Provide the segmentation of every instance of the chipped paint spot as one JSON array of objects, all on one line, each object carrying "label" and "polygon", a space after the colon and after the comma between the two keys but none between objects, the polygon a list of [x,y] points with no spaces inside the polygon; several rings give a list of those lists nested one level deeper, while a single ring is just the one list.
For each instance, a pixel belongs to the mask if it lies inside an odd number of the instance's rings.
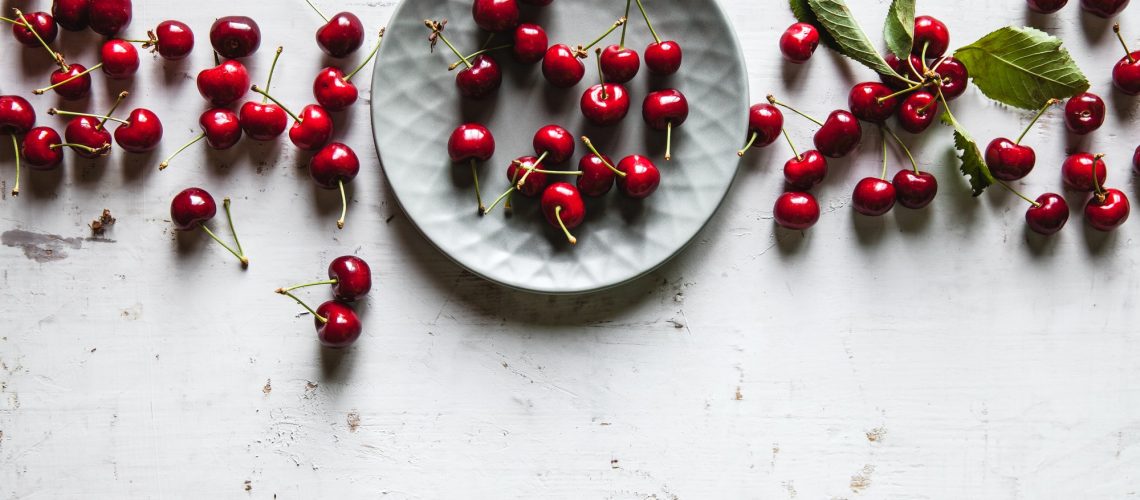
[{"label": "chipped paint spot", "polygon": [[872,481],[871,476],[875,470],[874,465],[866,464],[861,471],[851,476],[850,487],[854,492],[858,493],[863,491],[870,487]]},{"label": "chipped paint spot", "polygon": [[40,263],[62,260],[68,257],[67,249],[81,249],[83,240],[79,238],[64,238],[58,235],[35,233],[22,230],[9,230],[0,235],[0,242],[5,246],[22,249],[25,257]]},{"label": "chipped paint spot", "polygon": [[347,414],[346,421],[351,432],[356,432],[361,423],[361,419],[359,413],[355,411],[352,411]]},{"label": "chipped paint spot", "polygon": [[865,433],[868,441],[873,442],[880,442],[886,436],[887,430],[883,427],[878,427]]},{"label": "chipped paint spot", "polygon": [[271,379],[267,379],[266,383],[265,384],[262,389],[263,395],[267,396],[272,392]]}]

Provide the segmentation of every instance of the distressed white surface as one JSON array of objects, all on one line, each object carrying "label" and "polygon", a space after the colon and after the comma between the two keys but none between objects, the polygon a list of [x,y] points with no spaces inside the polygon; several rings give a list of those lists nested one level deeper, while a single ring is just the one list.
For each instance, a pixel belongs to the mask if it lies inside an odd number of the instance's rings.
[{"label": "distressed white surface", "polygon": [[[770,207],[780,188],[780,166],[790,153],[780,144],[751,157],[723,210],[688,253],[638,284],[588,298],[545,298],[505,291],[466,275],[425,243],[394,205],[374,161],[365,102],[341,120],[338,135],[371,161],[355,183],[348,230],[335,231],[337,196],[312,188],[301,158],[285,144],[209,153],[197,148],[163,174],[153,169],[159,158],[117,155],[105,164],[69,161],[63,174],[27,176],[24,196],[0,200],[0,229],[84,238],[88,221],[109,207],[120,220],[104,242],[79,241],[61,261],[34,262],[19,247],[0,247],[0,496],[7,498],[314,498],[341,495],[395,498],[659,498],[956,499],[1131,498],[1140,495],[1140,348],[1137,336],[1136,219],[1108,237],[1086,231],[1078,213],[1058,238],[1026,237],[1022,202],[997,190],[973,200],[954,171],[945,128],[914,141],[924,168],[938,173],[943,190],[932,209],[866,220],[850,214],[849,186],[878,167],[874,132],[858,159],[839,163],[820,195],[830,210],[807,236],[774,230]],[[200,46],[186,66],[145,60],[128,105],[154,106],[167,124],[165,152],[193,134],[202,104],[190,75],[209,63],[204,36],[214,16],[245,12],[261,19],[266,41],[251,70],[263,76],[273,45],[287,44],[276,91],[289,103],[305,101],[320,58],[310,36],[316,21],[301,3],[271,10],[263,3],[204,0],[174,11],[164,2],[137,2],[132,34],[171,16],[190,22]],[[848,85],[872,75],[822,49],[803,69],[778,63],[777,36],[792,18],[780,1],[725,0],[746,48],[754,96],[774,92],[818,114],[845,104]],[[329,258],[352,251],[370,260],[380,281],[364,312],[367,334],[342,357],[319,352],[309,319],[271,289],[322,273]],[[1109,154],[1111,183],[1140,199],[1126,161],[1140,136],[1136,102],[1110,90],[1109,70],[1120,54],[1107,24],[1081,15],[1075,1],[1059,14],[1030,21],[1063,37],[1112,110],[1105,127],[1085,143]],[[203,237],[175,238],[166,219],[170,196],[192,183],[234,198],[239,230],[254,262],[246,273]],[[920,3],[919,9],[948,21],[957,45],[1027,16],[1020,0]],[[1060,189],[1059,165],[1068,141],[1055,111],[1027,138],[1039,153],[1039,167],[1023,185],[1028,194]],[[972,90],[955,104],[958,117],[980,138],[1016,134],[1030,114],[1002,109]],[[8,35],[0,37],[0,93],[28,92],[46,75],[40,54],[19,49]],[[371,25],[383,24],[395,2],[345,2]],[[874,39],[887,1],[861,0],[852,3]],[[68,56],[86,63],[96,56],[90,38],[70,36]],[[1140,6],[1121,17],[1140,46]],[[96,77],[96,111],[115,93]],[[11,179],[11,152],[1,147],[0,173]],[[812,130],[793,119],[794,137],[806,145]],[[42,112],[54,99],[33,100]]]}]

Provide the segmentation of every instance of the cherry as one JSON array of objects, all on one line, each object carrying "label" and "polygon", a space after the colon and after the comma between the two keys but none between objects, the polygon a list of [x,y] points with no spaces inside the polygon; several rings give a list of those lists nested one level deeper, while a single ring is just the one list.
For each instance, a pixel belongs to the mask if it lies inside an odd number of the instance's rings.
[{"label": "cherry", "polygon": [[896,192],[896,198],[899,204],[910,209],[920,209],[929,205],[936,196],[938,189],[937,180],[933,175],[927,172],[923,172],[906,169],[898,172],[894,177],[892,183]]},{"label": "cherry", "polygon": [[261,31],[257,23],[251,18],[244,16],[228,16],[217,19],[212,25],[209,34],[211,43],[215,51],[224,58],[233,59],[246,57],[257,51],[261,43]]},{"label": "cherry", "polygon": [[328,301],[319,306],[313,313],[319,341],[324,346],[330,348],[347,348],[358,340],[362,332],[362,325],[358,316],[352,308],[345,304],[335,301]]},{"label": "cherry", "polygon": [[1104,232],[1113,231],[1119,227],[1128,219],[1130,212],[1130,206],[1128,198],[1122,191],[1115,189],[1107,189],[1101,190],[1098,186],[1098,191],[1087,203],[1085,209],[1086,220],[1094,229]]},{"label": "cherry", "polygon": [[783,172],[785,180],[788,186],[796,190],[808,190],[819,184],[826,177],[828,170],[828,165],[825,157],[815,150],[809,150],[790,159],[785,163]]},{"label": "cherry", "polygon": [[[1045,14],[1049,14],[1057,12],[1067,4],[1069,0],[1027,0],[1027,3],[1030,9],[1037,12]],[[1050,233],[1042,233],[1045,234],[1052,234]]]},{"label": "cherry", "polygon": [[1080,135],[1085,135],[1098,129],[1104,122],[1106,110],[1103,100],[1098,96],[1089,92],[1084,92],[1069,99],[1065,107],[1065,119],[1066,125],[1070,132]]},{"label": "cherry", "polygon": [[91,0],[88,15],[88,22],[92,30],[106,37],[112,37],[131,23],[132,16],[132,0]]},{"label": "cherry", "polygon": [[167,20],[159,24],[154,31],[150,42],[144,43],[144,49],[153,46],[160,56],[167,60],[174,61],[181,60],[187,57],[192,50],[195,42],[193,33],[189,26],[179,21],[173,20]]},{"label": "cherry", "polygon": [[[1096,190],[1096,186],[1103,185],[1107,178],[1107,168],[1102,155],[1095,155],[1088,153],[1080,153],[1069,156],[1062,164],[1062,179],[1068,188],[1079,191],[1091,192]],[[1095,181],[1093,172],[1095,168]]]},{"label": "cherry", "polygon": [[616,166],[617,170],[623,174],[616,179],[619,190],[625,195],[634,199],[646,199],[656,191],[660,183],[660,171],[649,158],[639,155],[630,155],[621,160]]},{"label": "cherry", "polygon": [[944,57],[936,63],[932,69],[939,77],[941,83],[940,88],[943,96],[948,100],[953,100],[959,97],[967,90],[969,82],[969,74],[966,66],[956,59],[952,57]]},{"label": "cherry", "polygon": [[117,127],[114,134],[115,142],[126,151],[132,153],[142,153],[152,151],[156,148],[163,135],[163,128],[161,122],[156,114],[146,108],[138,108],[129,113],[127,121]]},{"label": "cherry", "polygon": [[794,23],[783,33],[779,41],[780,50],[787,61],[798,64],[802,64],[810,59],[819,44],[820,36],[818,29],[810,23]]},{"label": "cherry", "polygon": [[507,170],[507,178],[513,188],[528,197],[535,197],[541,194],[549,183],[549,175],[539,169],[542,160],[533,156],[522,156],[511,162]]},{"label": "cherry", "polygon": [[585,218],[585,206],[580,193],[576,187],[568,183],[560,182],[551,185],[543,192],[540,203],[545,217],[549,224],[562,230],[571,245],[577,244],[577,238],[569,231],[581,225]]},{"label": "cherry", "polygon": [[502,32],[514,29],[518,25],[520,13],[516,0],[475,0],[472,5],[472,14],[476,24],[482,29],[492,32]]},{"label": "cherry", "polygon": [[283,295],[289,295],[294,290],[308,287],[324,285],[331,285],[337,302],[352,302],[363,297],[368,294],[372,286],[372,272],[367,262],[357,256],[342,256],[333,260],[328,267],[328,280],[296,285],[285,288],[279,288],[276,292]]},{"label": "cherry", "polygon": [[321,50],[330,56],[337,58],[343,58],[353,53],[363,45],[364,39],[364,27],[359,17],[352,13],[346,12],[341,12],[329,18],[310,0],[305,0],[326,23],[316,31],[316,41]]},{"label": "cherry", "polygon": [[938,113],[938,103],[936,97],[928,91],[916,91],[907,96],[899,107],[897,113],[897,120],[903,129],[913,134],[919,134],[925,131],[934,121]]},{"label": "cherry", "polygon": [[836,110],[831,113],[814,137],[815,148],[826,156],[832,158],[841,158],[848,155],[860,144],[862,137],[862,130],[855,116],[843,110]]},{"label": "cherry", "polygon": [[231,203],[229,198],[223,199],[223,207],[226,213],[228,225],[234,237],[236,249],[225,243],[210,230],[205,224],[216,216],[217,209],[215,200],[208,192],[200,188],[192,187],[182,191],[173,198],[171,205],[171,218],[177,231],[189,231],[200,227],[205,232],[215,241],[239,259],[243,268],[248,268],[249,260],[244,252],[234,229],[230,207]]},{"label": "cherry", "polygon": [[543,60],[549,45],[549,41],[546,31],[540,26],[536,24],[529,24],[525,23],[519,25],[515,30],[514,34],[513,53],[518,61],[525,64],[533,64]]},{"label": "cherry", "polygon": [[448,142],[448,152],[452,163],[469,163],[471,169],[478,206],[478,214],[482,217],[486,212],[486,208],[482,201],[478,177],[477,163],[487,161],[493,156],[495,149],[495,140],[490,130],[481,124],[469,123],[458,127],[452,132]]},{"label": "cherry", "polygon": [[868,216],[882,216],[892,209],[896,201],[896,189],[890,182],[879,178],[869,177],[863,179],[856,185],[852,197],[853,206],[858,213]]},{"label": "cherry", "polygon": [[132,43],[119,39],[113,39],[105,42],[101,49],[101,62],[97,66],[102,68],[103,72],[108,78],[116,80],[127,79],[136,73],[140,65],[138,52]]},{"label": "cherry", "polygon": [[1113,29],[1124,49],[1126,55],[1114,66],[1112,76],[1114,84],[1121,92],[1130,95],[1136,95],[1140,94],[1140,51],[1132,52],[1128,47],[1123,37],[1120,32],[1119,24],[1114,24]]},{"label": "cherry", "polygon": [[278,106],[293,118],[294,123],[289,130],[289,138],[294,145],[303,151],[316,151],[328,144],[333,132],[333,122],[326,109],[317,104],[311,104],[304,107],[299,115],[293,112],[270,94],[256,85],[252,85],[251,90],[262,95]]},{"label": "cherry", "polygon": [[70,31],[81,31],[88,28],[89,22],[89,16],[91,0],[53,0],[52,7],[52,14],[56,23],[61,27]]},{"label": "cherry", "polygon": [[1082,9],[1102,18],[1109,18],[1115,16],[1124,10],[1130,2],[1130,0],[1082,0],[1080,2]]},{"label": "cherry", "polygon": [[1045,193],[1036,199],[1026,213],[1026,221],[1031,230],[1042,235],[1051,235],[1061,230],[1069,219],[1070,212],[1068,204],[1062,196],[1052,193]]},{"label": "cherry", "polygon": [[882,125],[890,116],[894,114],[898,104],[897,94],[893,93],[889,87],[879,82],[865,82],[854,85],[849,95],[849,106],[853,114],[862,120]]},{"label": "cherry", "polygon": [[580,104],[583,115],[595,125],[606,126],[618,123],[627,115],[630,105],[630,98],[624,86],[614,83],[606,83],[604,72],[601,67],[601,49],[597,49],[599,72],[601,83],[591,87],[584,92]]},{"label": "cherry", "polygon": [[380,47],[385,31],[382,27],[379,33],[379,38],[375,47],[366,59],[348,74],[346,75],[338,68],[328,67],[319,72],[313,84],[313,93],[318,103],[329,111],[334,112],[344,111],[358,100],[358,89],[350,80],[359,72],[373,59]]},{"label": "cherry", "polygon": [[231,148],[240,140],[242,133],[239,116],[230,110],[222,108],[214,108],[206,111],[200,116],[199,124],[203,132],[179,149],[159,165],[160,170],[167,168],[172,159],[186,149],[205,138],[208,145],[215,150],[223,150]]},{"label": "cherry", "polygon": [[653,92],[647,95],[643,104],[643,117],[646,123],[653,129],[666,131],[666,148],[664,157],[667,162],[671,159],[672,130],[682,125],[687,119],[689,112],[688,102],[684,94],[675,89],[668,89]]},{"label": "cherry", "polygon": [[78,100],[86,98],[90,94],[91,84],[90,70],[79,64],[71,64],[55,71],[50,76],[50,86],[42,89],[33,90],[33,94],[41,95],[48,90],[54,90],[63,100]]},{"label": "cherry", "polygon": [[1015,142],[1005,138],[994,139],[987,147],[985,153],[985,160],[987,166],[995,178],[1002,181],[1013,181],[1021,179],[1028,175],[1034,167],[1036,158],[1034,150],[1029,147],[1020,145],[1021,142],[1039,119],[1052,105],[1059,103],[1058,99],[1050,99],[1037,114]]},{"label": "cherry", "polygon": [[805,230],[815,225],[820,217],[820,207],[815,197],[807,192],[785,192],[777,199],[774,209],[774,219],[779,226],[793,230]]},{"label": "cherry", "polygon": [[[910,80],[917,82],[921,82],[924,78],[921,74],[924,64],[920,56],[911,54],[906,62],[900,59],[894,54],[889,51],[884,57],[884,61],[899,75]],[[896,90],[908,89],[912,87],[912,84],[904,80],[894,76],[884,75],[880,75],[881,82]]]},{"label": "cherry", "polygon": [[625,173],[617,169],[611,159],[598,151],[587,137],[583,136],[582,139],[591,152],[580,159],[578,166],[582,174],[577,181],[577,187],[584,195],[592,197],[601,197],[608,193],[614,187],[616,177],[627,175]]},{"label": "cherry", "polygon": [[616,45],[610,45],[603,50],[599,59],[605,79],[618,84],[623,84],[633,79],[640,70],[640,58],[637,52],[627,47]]},{"label": "cherry", "polygon": [[21,150],[23,159],[33,170],[49,170],[59,165],[63,159],[63,152],[61,148],[63,144],[61,136],[53,129],[49,127],[37,127],[30,130],[23,139]]},{"label": "cherry", "polygon": [[748,128],[749,138],[744,148],[738,151],[738,156],[743,157],[749,148],[762,148],[772,144],[778,137],[783,129],[784,119],[782,112],[774,105],[767,103],[762,103],[751,106],[749,114],[749,124]]},{"label": "cherry", "polygon": [[564,44],[557,44],[550,47],[545,53],[542,64],[543,75],[549,83],[558,88],[569,88],[581,81],[585,73],[585,66],[580,62],[572,49]]},{"label": "cherry", "polygon": [[915,18],[914,31],[914,39],[912,49],[913,54],[932,59],[940,58],[949,49],[949,31],[945,24],[933,17],[924,15]]},{"label": "cherry", "polygon": [[654,39],[653,43],[649,44],[644,53],[646,65],[651,72],[661,75],[671,75],[677,72],[682,64],[683,54],[680,44],[675,41],[662,41],[652,24],[641,1],[636,0],[637,4]]},{"label": "cherry", "polygon": [[64,111],[53,108],[48,110],[48,115],[72,116],[64,131],[64,136],[68,144],[75,144],[84,147],[72,147],[73,151],[83,158],[92,159],[107,156],[110,152],[112,137],[105,127],[105,121],[113,120],[124,124],[124,120],[115,119],[110,117],[129,93],[123,90],[117,97],[116,101],[108,112],[104,115],[97,115]]},{"label": "cherry", "polygon": [[331,143],[323,148],[311,158],[309,168],[311,177],[318,186],[324,189],[339,189],[342,203],[342,211],[337,223],[338,230],[344,228],[347,210],[347,199],[344,184],[353,180],[359,172],[360,162],[354,151],[346,145],[341,143]]},{"label": "cherry", "polygon": [[[41,42],[49,44],[53,42],[58,35],[58,28],[54,19],[50,14],[43,12],[33,12],[23,15],[32,28],[31,28],[19,21],[12,22],[12,31],[14,36],[21,44],[31,47],[39,46]],[[31,32],[34,28],[35,33]]]},{"label": "cherry", "polygon": [[535,134],[532,142],[536,154],[544,155],[549,163],[560,164],[570,159],[573,155],[576,148],[575,140],[572,134],[563,127],[556,125],[548,125],[539,129]]},{"label": "cherry", "polygon": [[[268,98],[263,96],[261,102],[253,101],[248,101],[240,107],[239,121],[242,130],[252,139],[258,141],[267,141],[274,140],[284,132],[288,124],[288,114],[277,104],[268,102]],[[277,47],[266,85],[266,90],[270,88],[276,65],[283,49],[282,47]]]},{"label": "cherry", "polygon": [[0,135],[20,135],[26,133],[34,127],[36,120],[36,114],[34,109],[30,103],[22,97],[14,95],[0,95]]},{"label": "cherry", "polygon": [[197,86],[200,93],[207,101],[216,106],[227,106],[243,98],[250,88],[250,77],[246,68],[241,62],[234,60],[228,60],[215,67],[201,71],[197,77]]},{"label": "cherry", "polygon": [[485,54],[470,58],[459,52],[443,33],[447,21],[424,20],[425,25],[433,32],[430,38],[433,47],[437,39],[443,41],[461,61],[465,68],[456,75],[456,85],[462,96],[474,99],[480,99],[488,96],[499,89],[502,81],[502,74],[499,64],[491,57]]}]

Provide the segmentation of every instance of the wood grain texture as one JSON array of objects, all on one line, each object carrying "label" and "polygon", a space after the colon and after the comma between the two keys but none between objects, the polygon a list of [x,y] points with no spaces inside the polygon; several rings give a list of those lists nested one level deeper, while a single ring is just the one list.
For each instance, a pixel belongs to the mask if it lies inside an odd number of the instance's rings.
[{"label": "wood grain texture", "polygon": [[[1012,499],[1131,498],[1140,494],[1140,390],[1135,222],[1108,236],[1088,232],[1078,215],[1051,241],[1025,235],[1022,201],[995,189],[976,200],[955,170],[947,129],[911,139],[923,167],[938,174],[943,190],[931,209],[868,220],[851,215],[850,188],[858,178],[878,172],[875,131],[856,158],[833,164],[831,177],[819,192],[826,214],[807,235],[775,230],[770,208],[781,187],[780,166],[790,153],[779,144],[751,156],[720,214],[685,254],[653,275],[622,289],[588,297],[548,298],[502,290],[470,276],[429,247],[394,206],[373,153],[366,101],[338,121],[338,137],[358,149],[366,166],[354,184],[347,230],[336,231],[337,196],[311,187],[302,157],[284,142],[215,153],[196,149],[159,174],[160,154],[140,158],[121,154],[101,164],[69,159],[61,174],[27,174],[20,199],[0,199],[0,337],[0,497],[9,498],[599,498]],[[1025,141],[1038,149],[1039,165],[1021,187],[1029,193],[1060,190],[1059,165],[1068,147],[1107,152],[1111,183],[1140,200],[1127,164],[1140,133],[1136,100],[1112,91],[1108,71],[1120,55],[1109,24],[1080,14],[1076,1],[1055,16],[1029,16],[1020,0],[993,2],[922,2],[917,10],[947,21],[956,47],[1005,24],[1031,24],[1062,37],[1111,110],[1104,129],[1079,142],[1067,138],[1058,113],[1049,114]],[[202,105],[192,75],[211,62],[205,32],[216,15],[249,14],[261,19],[266,41],[250,65],[254,75],[265,75],[272,46],[286,44],[274,87],[287,104],[310,101],[311,78],[323,61],[310,36],[318,20],[301,4],[268,10],[259,3],[204,0],[174,12],[163,2],[137,2],[132,34],[173,16],[195,28],[200,46],[184,65],[145,59],[128,106],[153,106],[167,124],[163,153],[195,134]],[[806,67],[782,65],[775,41],[793,18],[780,1],[723,0],[746,49],[753,95],[775,93],[817,115],[845,104],[849,85],[874,76],[822,48]],[[319,351],[308,318],[271,290],[283,284],[320,276],[331,257],[356,252],[371,263],[379,281],[363,310],[367,330],[357,347],[338,356]],[[191,184],[233,199],[239,231],[254,263],[247,272],[199,235],[175,236],[167,219],[169,198]],[[1003,108],[972,90],[956,102],[955,114],[980,138],[1016,135],[1032,114]],[[50,69],[40,54],[2,35],[0,93],[29,93]],[[346,1],[324,9],[357,11],[369,26],[385,23],[394,1]],[[850,3],[875,43],[888,1],[856,0]],[[97,57],[97,37],[65,33],[67,56],[83,63]],[[89,240],[86,225],[108,207],[119,220],[102,241]],[[95,97],[85,108],[99,111],[120,88],[95,77]],[[1140,34],[1140,10],[1135,6],[1120,17],[1134,41]],[[0,147],[0,178],[12,181],[12,152]],[[813,130],[790,118],[792,137],[807,145]],[[47,95],[33,101],[41,111],[56,103]]]}]

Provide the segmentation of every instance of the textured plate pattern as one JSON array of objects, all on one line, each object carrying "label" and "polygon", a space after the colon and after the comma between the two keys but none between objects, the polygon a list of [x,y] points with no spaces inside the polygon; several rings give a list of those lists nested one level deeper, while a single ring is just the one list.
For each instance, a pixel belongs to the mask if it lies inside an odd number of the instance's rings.
[{"label": "textured plate pattern", "polygon": [[[478,31],[470,17],[470,0],[405,0],[391,19],[373,79],[372,119],[377,146],[387,178],[407,216],[439,249],[463,266],[482,277],[518,289],[551,294],[584,293],[619,285],[655,269],[683,249],[715,213],[733,180],[739,163],[735,151],[741,145],[747,120],[748,90],[743,59],[734,32],[715,0],[646,1],[660,35],[682,42],[685,61],[679,74],[666,78],[652,77],[645,68],[628,87],[632,94],[630,115],[618,126],[601,130],[586,123],[579,110],[580,94],[597,80],[594,56],[585,61],[588,75],[577,87],[565,90],[551,88],[542,77],[540,65],[517,65],[507,50],[494,55],[504,68],[504,83],[497,96],[482,102],[461,101],[447,67],[455,58],[441,42],[431,54],[423,19],[450,19],[445,35],[468,54],[484,43],[487,35]],[[580,244],[571,248],[557,230],[547,226],[538,212],[537,201],[516,196],[512,218],[499,209],[483,219],[477,216],[468,166],[452,167],[445,146],[452,128],[468,121],[484,122],[496,136],[496,157],[480,167],[484,196],[489,201],[507,189],[506,168],[515,157],[532,154],[533,133],[547,123],[557,123],[578,135],[586,134],[615,162],[632,153],[648,154],[662,171],[662,184],[656,194],[643,202],[627,201],[614,191],[606,198],[587,201],[588,220],[575,231]],[[622,15],[625,3],[618,0],[559,0],[546,9],[523,7],[524,18],[544,25],[553,43],[586,44]],[[674,87],[689,98],[691,111],[687,123],[674,131],[673,162],[663,161],[664,133],[648,129],[641,118],[641,102],[650,90]],[[652,38],[634,7],[626,44],[642,51]],[[585,148],[580,145],[574,162],[548,168],[572,170]],[[507,43],[506,34],[493,43]],[[617,32],[606,43],[617,43]]]}]

